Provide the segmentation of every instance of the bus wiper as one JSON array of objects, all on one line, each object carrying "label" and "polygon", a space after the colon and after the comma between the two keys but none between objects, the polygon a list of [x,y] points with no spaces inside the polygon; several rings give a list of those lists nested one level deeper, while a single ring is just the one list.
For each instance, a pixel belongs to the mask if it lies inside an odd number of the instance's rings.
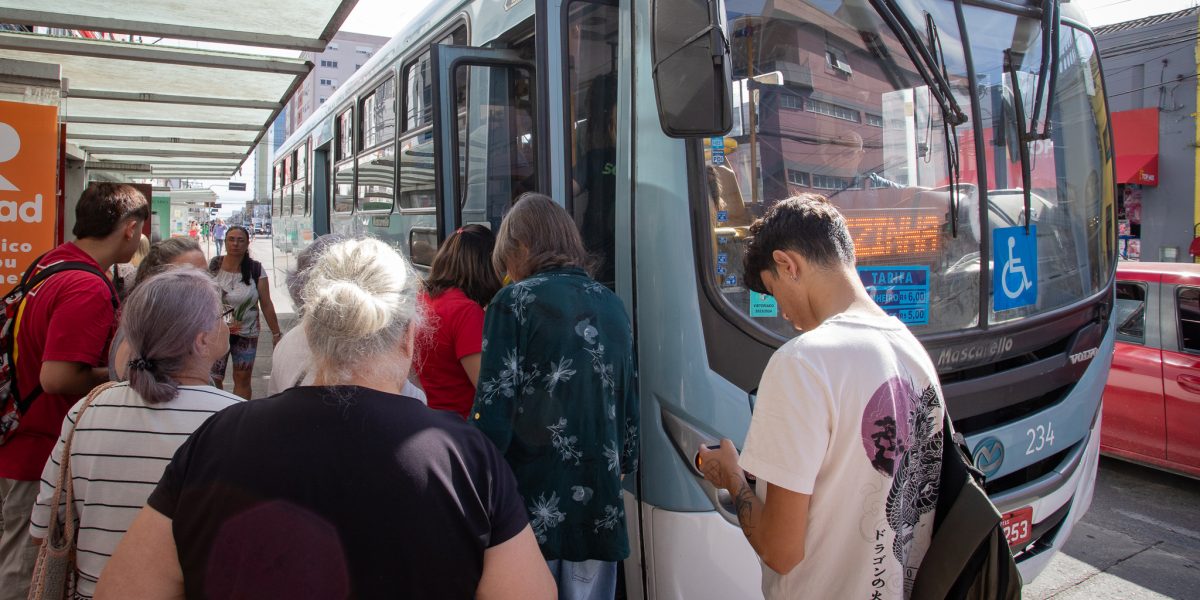
[{"label": "bus wiper", "polygon": [[[961,181],[958,140],[955,129],[956,124],[952,124],[943,110],[942,126],[947,159],[947,174],[951,182],[949,195],[950,205],[950,220],[952,237],[957,239],[959,212],[959,189]],[[946,66],[944,52],[933,15],[925,12],[929,50],[937,59],[936,69],[940,70],[940,74],[944,80],[949,81],[948,70]],[[951,89],[949,98],[953,99],[953,93]]]},{"label": "bus wiper", "polygon": [[1031,167],[1029,151],[1029,145],[1033,138],[1031,127],[1027,127],[1025,117],[1024,99],[1019,87],[1018,66],[1021,62],[1016,56],[1012,48],[1004,50],[1004,70],[1008,74],[1012,88],[1013,102],[1013,107],[1018,125],[1018,135],[1020,139],[1018,145],[1019,154],[1021,165],[1024,208],[1025,232],[1029,234],[1030,224],[1030,215],[1032,203],[1031,188]]},{"label": "bus wiper", "polygon": [[[1059,46],[1061,24],[1057,0],[1044,0],[1043,5],[1041,25],[1041,36],[1042,42],[1040,66],[1036,86],[1036,94],[1032,117],[1029,123],[1029,140],[1042,140],[1049,139],[1051,132],[1050,104],[1055,96],[1057,80],[1057,66],[1053,61],[1054,52]],[[1041,114],[1043,99],[1046,98],[1046,113],[1041,132],[1037,132],[1037,124]],[[1026,126],[1022,123],[1022,130]]]},{"label": "bus wiper", "polygon": [[893,0],[870,0],[872,6],[897,36],[897,40],[912,59],[915,67],[922,78],[929,86],[943,113],[943,118],[954,126],[965,123],[968,119],[952,92],[952,87],[927,47],[919,43],[919,35],[911,22],[900,10],[895,8]]}]

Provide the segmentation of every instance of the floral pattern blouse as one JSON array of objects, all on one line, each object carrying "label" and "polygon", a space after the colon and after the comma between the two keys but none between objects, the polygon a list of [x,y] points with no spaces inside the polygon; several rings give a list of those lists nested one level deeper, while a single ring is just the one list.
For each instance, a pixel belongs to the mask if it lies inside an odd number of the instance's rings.
[{"label": "floral pattern blouse", "polygon": [[639,421],[636,364],[630,322],[620,298],[576,268],[563,268],[544,271],[500,290],[487,309],[484,330],[483,353],[474,408],[470,418],[498,447],[513,469],[541,550],[546,559],[618,561],[628,557],[629,551],[620,476],[637,469]]}]

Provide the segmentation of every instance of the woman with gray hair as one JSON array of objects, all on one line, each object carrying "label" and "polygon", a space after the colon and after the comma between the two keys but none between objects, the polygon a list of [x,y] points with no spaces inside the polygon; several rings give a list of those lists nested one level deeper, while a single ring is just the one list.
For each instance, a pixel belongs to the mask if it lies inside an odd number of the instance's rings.
[{"label": "woman with gray hair", "polygon": [[[273,350],[271,372],[268,381],[268,395],[273,395],[293,387],[313,384],[315,373],[312,362],[312,354],[304,328],[293,326],[282,338]],[[287,275],[286,284],[296,312],[302,315],[304,306],[304,289],[308,282],[310,274],[319,257],[331,246],[349,239],[345,236],[335,233],[320,236],[297,256],[295,269]],[[407,380],[401,391],[402,395],[415,398],[423,402],[427,402],[425,393]]]},{"label": "woman with gray hair", "polygon": [[131,354],[129,362],[130,380],[98,393],[80,419],[76,419],[84,401],[77,403],[68,414],[59,439],[43,471],[40,492],[32,514],[30,533],[34,538],[44,539],[65,442],[74,428],[69,461],[78,520],[76,568],[76,597],[91,597],[100,573],[181,443],[212,414],[241,400],[209,385],[208,372],[214,360],[227,351],[228,331],[217,288],[207,273],[194,269],[178,269],[139,282],[124,305],[122,326]]},{"label": "woman with gray hair", "polygon": [[319,256],[304,290],[303,322],[316,364],[315,387],[296,387],[275,396],[234,406],[210,419],[180,448],[103,574],[96,598],[257,598],[261,597],[360,598],[501,598],[547,600],[556,597],[553,582],[539,552],[512,475],[492,444],[453,414],[432,410],[399,393],[410,369],[414,337],[421,324],[418,277],[404,257],[380,241],[367,239],[336,243]]},{"label": "woman with gray hair", "polygon": [[[161,241],[152,245],[144,258],[138,264],[136,275],[130,279],[130,293],[135,286],[175,266],[191,266],[202,270],[206,268],[205,256],[198,243],[190,238],[178,237]],[[125,339],[124,329],[120,327],[114,336],[109,353],[109,377],[111,381],[125,381],[127,372],[126,365],[129,359],[130,348]]]}]

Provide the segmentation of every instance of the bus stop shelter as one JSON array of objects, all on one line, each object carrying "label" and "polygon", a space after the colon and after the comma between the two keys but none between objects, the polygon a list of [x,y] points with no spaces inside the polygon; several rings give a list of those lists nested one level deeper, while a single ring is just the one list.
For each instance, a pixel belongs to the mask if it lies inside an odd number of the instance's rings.
[{"label": "bus stop shelter", "polygon": [[[50,28],[48,33],[0,31],[0,62],[12,60],[60,65],[63,86],[59,122],[65,124],[66,141],[86,153],[87,168],[135,171],[139,177],[194,179],[225,179],[238,171],[290,97],[314,65],[297,57],[301,51],[321,52],[353,8],[357,0],[206,0],[202,2],[90,0],[0,0],[0,24]],[[203,43],[188,48],[165,40],[189,40]]]}]

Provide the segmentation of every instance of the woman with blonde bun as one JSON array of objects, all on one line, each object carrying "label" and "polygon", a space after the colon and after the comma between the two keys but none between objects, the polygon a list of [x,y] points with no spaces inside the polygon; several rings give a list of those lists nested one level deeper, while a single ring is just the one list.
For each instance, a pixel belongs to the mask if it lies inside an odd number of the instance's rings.
[{"label": "woman with blonde bun", "polygon": [[557,591],[535,540],[512,474],[493,444],[454,414],[432,410],[400,392],[410,369],[414,336],[421,327],[418,277],[405,259],[381,241],[366,239],[336,243],[320,255],[304,288],[305,307],[302,320],[316,367],[314,386],[298,386],[266,399],[234,406],[212,417],[180,448],[102,576],[95,598],[189,597],[242,598],[474,598],[553,599]]}]

